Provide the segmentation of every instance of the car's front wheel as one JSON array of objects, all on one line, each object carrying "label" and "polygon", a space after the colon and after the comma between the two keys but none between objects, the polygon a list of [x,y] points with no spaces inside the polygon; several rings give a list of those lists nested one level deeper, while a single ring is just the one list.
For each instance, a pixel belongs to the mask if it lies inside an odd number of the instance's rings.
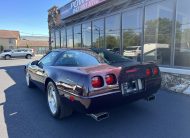
[{"label": "car's front wheel", "polygon": [[5,60],[8,60],[12,57],[10,55],[5,55]]},{"label": "car's front wheel", "polygon": [[31,59],[32,57],[32,56],[28,54],[29,55],[26,55],[27,60],[28,59]]},{"label": "car's front wheel", "polygon": [[29,88],[33,88],[34,86],[34,85],[31,80],[30,76],[28,72],[26,72],[26,83]]},{"label": "car's front wheel", "polygon": [[58,93],[58,91],[55,85],[52,81],[50,81],[47,86],[46,88],[47,92],[47,100],[49,109],[52,116],[57,119],[62,119],[62,118],[70,116],[72,113],[72,109],[64,104],[62,102],[61,104],[61,99]]}]

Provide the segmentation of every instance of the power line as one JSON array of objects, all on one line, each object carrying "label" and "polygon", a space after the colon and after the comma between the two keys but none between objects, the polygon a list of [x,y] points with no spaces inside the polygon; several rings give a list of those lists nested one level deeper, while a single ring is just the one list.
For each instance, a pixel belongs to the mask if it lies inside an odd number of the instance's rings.
[{"label": "power line", "polygon": [[47,36],[48,37],[50,35],[46,34],[37,34],[25,32],[21,32],[19,33],[24,34],[34,36]]}]

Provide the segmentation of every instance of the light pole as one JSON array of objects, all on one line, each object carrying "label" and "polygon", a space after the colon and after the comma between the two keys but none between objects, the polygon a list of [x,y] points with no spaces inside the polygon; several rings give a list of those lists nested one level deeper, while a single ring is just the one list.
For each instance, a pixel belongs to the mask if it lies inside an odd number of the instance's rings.
[{"label": "light pole", "polygon": [[83,47],[83,38],[82,33],[77,33],[75,34],[81,35],[81,47]]},{"label": "light pole", "polygon": [[98,46],[99,44],[98,48],[100,48],[100,38],[101,32],[99,31],[101,31],[100,27],[99,27],[95,25],[94,24],[95,30],[96,31],[98,32],[99,39],[98,44],[99,42]]}]

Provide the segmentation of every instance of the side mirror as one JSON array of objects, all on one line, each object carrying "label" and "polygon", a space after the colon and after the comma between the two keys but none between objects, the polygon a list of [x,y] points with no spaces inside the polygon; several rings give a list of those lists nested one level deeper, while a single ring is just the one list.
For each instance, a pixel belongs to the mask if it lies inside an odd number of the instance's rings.
[{"label": "side mirror", "polygon": [[40,61],[36,60],[32,62],[31,65],[38,65],[38,62]]}]

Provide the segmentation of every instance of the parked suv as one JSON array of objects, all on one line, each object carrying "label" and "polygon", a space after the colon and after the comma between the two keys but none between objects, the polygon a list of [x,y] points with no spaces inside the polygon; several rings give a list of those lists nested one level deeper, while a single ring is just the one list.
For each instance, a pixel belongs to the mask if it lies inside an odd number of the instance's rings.
[{"label": "parked suv", "polygon": [[5,59],[6,60],[7,60],[11,58],[18,58],[25,57],[27,59],[31,59],[32,56],[34,56],[34,52],[33,49],[26,48],[22,48],[22,49],[6,50],[4,50],[0,55],[0,57]]}]

